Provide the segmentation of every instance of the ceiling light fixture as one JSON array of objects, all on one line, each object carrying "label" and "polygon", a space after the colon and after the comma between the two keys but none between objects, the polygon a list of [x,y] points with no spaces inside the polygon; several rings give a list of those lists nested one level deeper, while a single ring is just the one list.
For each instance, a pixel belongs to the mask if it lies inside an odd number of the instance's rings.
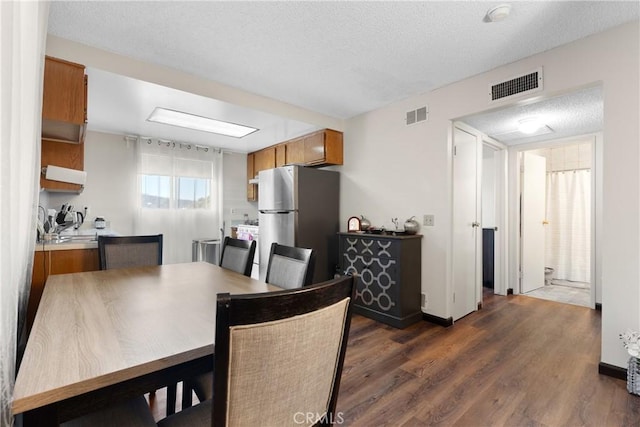
[{"label": "ceiling light fixture", "polygon": [[511,5],[507,4],[501,4],[487,11],[485,19],[486,22],[496,22],[501,21],[508,17],[510,13],[511,9]]},{"label": "ceiling light fixture", "polygon": [[546,125],[537,117],[533,117],[524,119],[518,121],[518,129],[521,133],[528,134],[533,134]]},{"label": "ceiling light fixture", "polygon": [[219,134],[232,137],[241,138],[259,130],[256,128],[227,122],[164,108],[156,107],[147,119],[147,121],[171,125],[196,130]]}]

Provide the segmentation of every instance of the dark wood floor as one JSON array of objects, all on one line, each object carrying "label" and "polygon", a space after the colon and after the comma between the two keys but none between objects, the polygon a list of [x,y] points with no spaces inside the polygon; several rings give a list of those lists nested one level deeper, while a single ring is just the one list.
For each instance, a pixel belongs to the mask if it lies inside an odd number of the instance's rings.
[{"label": "dark wood floor", "polygon": [[[595,310],[522,296],[496,296],[485,294],[483,309],[456,322],[454,326],[446,328],[424,322],[399,330],[360,316],[353,318],[338,404],[338,410],[346,426],[640,426],[640,397],[628,394],[625,381],[598,375],[600,357],[600,313]],[[156,418],[161,418],[164,410],[164,395],[162,389],[151,402]]]}]

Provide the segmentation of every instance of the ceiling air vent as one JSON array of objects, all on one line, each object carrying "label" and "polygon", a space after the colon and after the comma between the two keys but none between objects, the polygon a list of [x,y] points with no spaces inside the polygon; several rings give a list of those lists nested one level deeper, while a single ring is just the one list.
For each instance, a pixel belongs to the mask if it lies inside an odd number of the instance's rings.
[{"label": "ceiling air vent", "polygon": [[512,79],[494,84],[490,85],[490,102],[512,97],[517,95],[521,95],[541,91],[543,87],[543,81],[542,66],[535,71],[528,74],[512,78]]},{"label": "ceiling air vent", "polygon": [[419,122],[426,121],[428,117],[428,110],[427,106],[425,106],[414,110],[406,112],[406,124],[411,125]]}]

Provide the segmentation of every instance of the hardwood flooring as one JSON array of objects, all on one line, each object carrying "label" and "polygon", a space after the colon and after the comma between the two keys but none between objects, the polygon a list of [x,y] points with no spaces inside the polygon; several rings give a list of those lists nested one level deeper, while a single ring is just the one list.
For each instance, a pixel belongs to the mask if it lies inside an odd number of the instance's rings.
[{"label": "hardwood flooring", "polygon": [[[453,327],[445,328],[426,322],[420,322],[403,330],[395,329],[356,314],[353,318],[337,408],[345,426],[379,426],[640,426],[640,397],[627,393],[625,381],[597,374],[600,358],[600,312],[587,308],[522,296],[495,296],[486,292],[482,309],[456,322]],[[151,405],[157,419],[162,418],[164,409],[163,392],[159,390]]]}]

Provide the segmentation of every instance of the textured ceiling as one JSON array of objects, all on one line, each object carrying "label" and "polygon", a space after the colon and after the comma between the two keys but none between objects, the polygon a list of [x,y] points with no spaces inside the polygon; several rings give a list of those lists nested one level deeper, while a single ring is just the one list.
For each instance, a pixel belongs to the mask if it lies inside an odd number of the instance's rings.
[{"label": "textured ceiling", "polygon": [[272,2],[260,1],[202,2],[54,1],[50,7],[49,33],[67,39],[145,61],[171,67],[237,88],[282,101],[337,118],[348,118],[439,87],[639,18],[638,1],[609,2],[555,1],[512,2],[512,15],[502,22],[484,23],[486,11],[501,2],[293,1]]},{"label": "textured ceiling", "polygon": [[[602,88],[598,86],[555,97],[534,103],[512,107],[505,109],[476,114],[459,120],[499,141],[509,145],[528,143],[599,132],[603,127],[603,99]],[[523,134],[517,131],[519,121],[527,118],[536,118],[546,125],[546,129],[532,135]]]}]

